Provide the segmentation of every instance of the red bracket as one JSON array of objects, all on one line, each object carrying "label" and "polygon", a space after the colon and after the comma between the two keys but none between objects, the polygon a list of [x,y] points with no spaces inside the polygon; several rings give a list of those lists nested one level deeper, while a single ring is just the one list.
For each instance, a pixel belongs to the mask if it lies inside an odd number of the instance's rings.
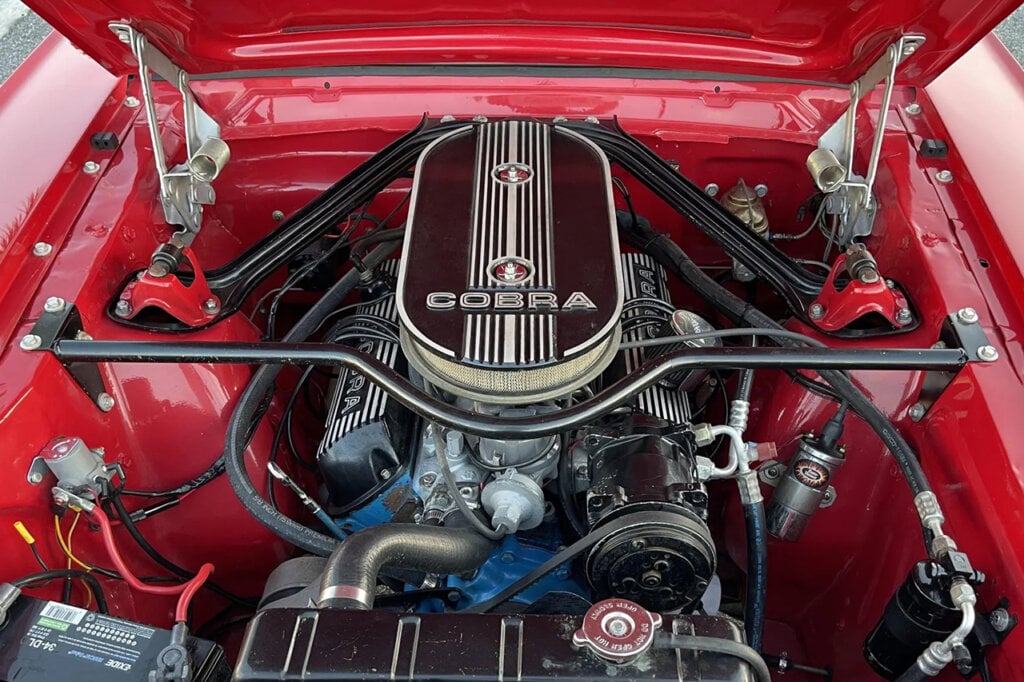
[{"label": "red bracket", "polygon": [[907,298],[896,288],[890,288],[885,279],[879,276],[875,282],[866,282],[853,278],[840,290],[836,284],[836,278],[842,274],[846,275],[846,255],[842,254],[836,260],[819,296],[808,308],[808,315],[815,325],[825,331],[834,332],[843,329],[855,321],[871,313],[879,314],[892,324],[894,328],[903,328],[915,323]]},{"label": "red bracket", "polygon": [[124,319],[132,319],[148,306],[160,309],[184,324],[193,327],[201,327],[213,321],[220,312],[220,301],[211,291],[195,256],[190,248],[184,248],[183,255],[192,267],[193,279],[187,286],[178,276],[171,274],[158,278],[146,270],[124,288],[115,307],[116,315]]}]

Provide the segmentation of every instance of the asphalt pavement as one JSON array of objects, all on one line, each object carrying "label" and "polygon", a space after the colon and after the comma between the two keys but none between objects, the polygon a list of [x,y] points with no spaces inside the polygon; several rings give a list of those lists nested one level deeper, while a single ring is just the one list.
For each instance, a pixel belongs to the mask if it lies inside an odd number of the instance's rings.
[{"label": "asphalt pavement", "polygon": [[[34,48],[52,29],[18,0],[0,0],[0,82],[6,79],[31,52]],[[996,29],[996,33],[1020,62],[1024,65],[1024,7],[1018,10]]]}]

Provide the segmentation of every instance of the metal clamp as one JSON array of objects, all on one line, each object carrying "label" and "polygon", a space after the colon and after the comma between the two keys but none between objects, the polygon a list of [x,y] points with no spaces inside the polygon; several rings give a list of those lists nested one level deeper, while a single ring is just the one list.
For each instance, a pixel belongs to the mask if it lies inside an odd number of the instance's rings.
[{"label": "metal clamp", "polygon": [[[145,109],[156,165],[160,180],[160,198],[166,222],[183,228],[172,235],[169,245],[177,250],[190,246],[201,227],[203,205],[212,205],[215,200],[215,193],[210,183],[217,177],[231,155],[226,143],[220,139],[220,126],[197,103],[189,85],[189,75],[148,42],[146,36],[128,24],[115,22],[108,25],[110,30],[129,46],[137,60]],[[183,118],[187,155],[187,162],[168,169],[166,155],[161,138],[153,93],[151,72],[176,86],[183,100]],[[167,274],[166,263],[154,261],[155,275]]]},{"label": "metal clamp", "polygon": [[[757,469],[758,479],[763,483],[771,487],[777,487],[787,468],[785,464],[775,460],[767,460]],[[835,503],[837,496],[836,488],[829,484],[819,504],[819,508],[824,509],[830,507]]]},{"label": "metal clamp", "polygon": [[[911,34],[903,36],[887,48],[884,54],[858,79],[850,85],[850,103],[846,112],[819,140],[818,146],[832,151],[847,170],[846,179],[837,193],[842,199],[839,213],[841,226],[837,234],[840,244],[845,245],[857,237],[867,236],[871,233],[876,207],[873,191],[880,159],[880,154],[898,66],[918,50],[925,41],[924,35]],[[863,177],[853,173],[853,165],[857,112],[860,101],[881,83],[885,83],[877,125],[873,139],[867,168]]]}]

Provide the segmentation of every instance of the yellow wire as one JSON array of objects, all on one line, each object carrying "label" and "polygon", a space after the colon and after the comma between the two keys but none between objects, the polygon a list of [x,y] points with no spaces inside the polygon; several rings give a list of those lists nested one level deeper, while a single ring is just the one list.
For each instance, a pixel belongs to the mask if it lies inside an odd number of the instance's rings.
[{"label": "yellow wire", "polygon": [[[72,537],[80,518],[80,511],[76,515],[68,532],[66,542],[62,536],[60,526],[59,517],[54,516],[55,522],[55,528],[59,544],[67,557],[67,568],[70,570],[73,566],[73,561],[79,564],[88,571],[92,571],[92,567],[85,564],[75,557],[72,552]],[[85,583],[81,581],[86,588],[85,590],[87,597],[85,608],[89,608],[92,603],[92,592]]]},{"label": "yellow wire", "polygon": [[[77,564],[87,571],[93,571],[92,567],[75,557],[71,550],[69,543],[65,541],[61,531],[60,520],[58,516],[54,514],[54,521],[56,536],[60,547],[68,559],[68,566],[71,567],[71,561]],[[69,540],[79,520],[79,516],[77,513],[69,532]]]}]

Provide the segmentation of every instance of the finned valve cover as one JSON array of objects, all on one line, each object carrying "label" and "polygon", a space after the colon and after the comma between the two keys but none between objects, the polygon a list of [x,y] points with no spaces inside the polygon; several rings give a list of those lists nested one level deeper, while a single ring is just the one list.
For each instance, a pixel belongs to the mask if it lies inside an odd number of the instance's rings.
[{"label": "finned valve cover", "polygon": [[432,383],[458,395],[490,403],[521,404],[562,396],[589,382],[607,367],[618,348],[623,297],[619,254],[608,160],[597,146],[569,130],[537,122],[505,121],[465,127],[438,139],[424,151],[417,164],[398,286],[398,306],[402,329],[402,347],[410,363]]}]

